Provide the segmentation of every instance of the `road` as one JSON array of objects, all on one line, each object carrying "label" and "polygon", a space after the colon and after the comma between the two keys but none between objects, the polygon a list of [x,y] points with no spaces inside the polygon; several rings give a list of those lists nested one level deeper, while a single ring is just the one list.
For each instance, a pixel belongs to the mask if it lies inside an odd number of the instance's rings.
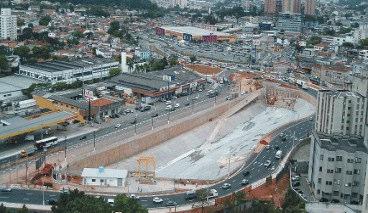
[{"label": "road", "polygon": [[[247,171],[251,174],[245,177],[252,183],[264,178],[270,176],[277,167],[281,161],[275,158],[276,148],[277,146],[283,153],[283,157],[302,139],[308,137],[312,131],[314,122],[311,117],[309,120],[294,124],[282,131],[286,138],[284,142],[280,136],[276,136],[270,143],[270,148],[262,151],[256,156],[248,160],[249,163],[244,167],[240,173],[224,181],[229,183],[233,186],[227,190],[222,189],[223,182],[214,185],[210,188],[218,190],[219,196],[224,196],[232,193],[244,187],[241,184],[241,180],[244,179],[242,172]],[[0,192],[0,202],[20,203],[31,204],[37,204],[41,205],[43,202],[43,196],[45,200],[53,199],[57,199],[60,193],[47,191],[43,195],[43,191],[33,190],[14,189],[10,192]],[[152,208],[165,206],[166,200],[174,200],[179,206],[193,202],[185,199],[185,193],[160,196],[165,202],[161,204],[156,204],[152,202],[152,197],[141,197],[139,201],[144,207]],[[273,163],[267,168],[263,165],[268,159]]]}]

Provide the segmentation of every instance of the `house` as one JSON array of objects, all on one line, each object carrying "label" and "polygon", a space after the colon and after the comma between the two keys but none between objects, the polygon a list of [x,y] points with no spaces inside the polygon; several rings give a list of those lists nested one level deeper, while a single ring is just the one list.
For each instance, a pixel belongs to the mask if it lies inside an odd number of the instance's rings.
[{"label": "house", "polygon": [[101,167],[97,168],[84,168],[81,176],[83,179],[83,185],[98,186],[107,186],[124,187],[128,173],[128,171],[126,170],[112,169],[105,169],[104,167]]}]

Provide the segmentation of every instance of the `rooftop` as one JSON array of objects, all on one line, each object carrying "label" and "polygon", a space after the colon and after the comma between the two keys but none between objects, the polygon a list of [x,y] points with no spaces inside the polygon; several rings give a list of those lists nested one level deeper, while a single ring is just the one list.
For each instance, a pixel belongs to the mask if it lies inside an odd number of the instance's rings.
[{"label": "rooftop", "polygon": [[331,96],[338,97],[360,97],[358,98],[362,97],[359,93],[353,92],[346,90],[319,90],[319,93],[323,93],[328,94]]},{"label": "rooftop", "polygon": [[226,36],[230,36],[230,34],[217,31],[213,31],[196,27],[190,26],[180,26],[176,27],[172,26],[162,26],[163,29],[177,32],[190,34],[193,36],[198,36],[209,35]]},{"label": "rooftop", "polygon": [[0,126],[0,139],[4,139],[10,136],[16,135],[30,131],[35,129],[39,129],[45,126],[46,126],[58,123],[67,119],[73,116],[72,115],[72,114],[68,112],[63,111],[61,112],[56,112],[43,115],[34,119],[25,119],[21,117],[15,117],[5,120],[1,120],[1,122],[3,126]]},{"label": "rooftop", "polygon": [[321,148],[331,151],[343,150],[347,152],[352,153],[359,151],[361,152],[368,153],[367,147],[365,147],[364,142],[364,138],[352,136],[332,135],[327,135],[314,132],[313,131],[313,135],[318,139]]},{"label": "rooftop", "polygon": [[126,170],[112,169],[108,169],[101,167],[99,168],[84,168],[81,176],[84,177],[104,178],[126,178],[128,173],[128,171]]},{"label": "rooftop", "polygon": [[56,60],[54,61],[42,62],[34,64],[20,65],[24,68],[27,67],[36,69],[48,72],[56,72],[74,69],[81,69],[101,64],[115,62],[110,59],[107,59],[99,58],[97,59],[83,59],[72,61],[62,61]]},{"label": "rooftop", "polygon": [[0,79],[0,94],[17,91],[28,88],[31,84],[35,83],[39,83],[41,81],[39,81],[25,77],[19,76],[9,76],[1,78]]}]

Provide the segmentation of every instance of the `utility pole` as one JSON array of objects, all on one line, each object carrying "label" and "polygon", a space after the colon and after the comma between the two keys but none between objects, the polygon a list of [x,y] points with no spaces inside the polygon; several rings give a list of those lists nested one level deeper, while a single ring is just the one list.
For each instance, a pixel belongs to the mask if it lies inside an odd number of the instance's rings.
[{"label": "utility pole", "polygon": [[25,182],[26,180],[26,185],[28,189],[28,157],[27,155],[26,164],[26,173],[25,180],[26,178]]},{"label": "utility pole", "polygon": [[153,124],[153,117],[151,117],[151,125],[152,131],[154,129]]},{"label": "utility pole", "polygon": [[64,160],[66,164],[67,161],[67,146],[65,143],[64,150]]},{"label": "utility pole", "polygon": [[93,141],[94,151],[96,151],[96,131],[93,131]]}]

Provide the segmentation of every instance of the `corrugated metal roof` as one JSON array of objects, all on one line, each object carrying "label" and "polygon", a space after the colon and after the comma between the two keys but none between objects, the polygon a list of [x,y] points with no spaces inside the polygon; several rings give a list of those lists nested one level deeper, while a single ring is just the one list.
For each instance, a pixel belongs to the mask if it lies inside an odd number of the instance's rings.
[{"label": "corrugated metal roof", "polygon": [[126,178],[128,174],[128,171],[126,170],[113,169],[109,169],[103,168],[104,169],[98,168],[84,168],[81,176],[83,177],[100,178]]}]

